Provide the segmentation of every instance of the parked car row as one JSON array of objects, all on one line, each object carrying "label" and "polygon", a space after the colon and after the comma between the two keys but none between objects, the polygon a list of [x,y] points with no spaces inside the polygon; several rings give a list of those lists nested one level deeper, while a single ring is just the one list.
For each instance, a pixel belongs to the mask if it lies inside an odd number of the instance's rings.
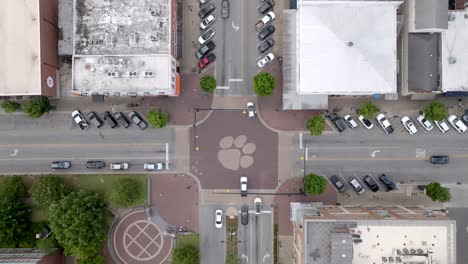
[{"label": "parked car row", "polygon": [[[348,127],[352,129],[359,127],[358,123],[354,119],[351,115],[347,114],[342,118],[335,113],[328,115],[327,116],[339,132],[343,132]],[[468,110],[461,119],[454,115],[448,116],[447,121],[458,133],[463,133],[468,130],[467,126],[468,124]],[[377,123],[380,125],[386,134],[390,134],[394,132],[393,126],[384,114],[380,113],[376,118]],[[408,116],[403,116],[400,120],[406,130],[410,135],[414,135],[419,131],[412,119]],[[417,122],[425,131],[431,131],[434,127],[433,123],[422,115],[416,117]],[[445,133],[451,129],[444,119],[440,121],[434,121],[434,123],[440,132]],[[366,119],[362,114],[357,118],[365,128],[369,130],[374,127],[372,120]]]},{"label": "parked car row", "polygon": [[[215,212],[215,227],[219,229],[223,227],[224,217],[224,213],[222,209],[216,209]],[[243,205],[241,208],[240,213],[240,220],[242,225],[247,225],[249,221],[249,209],[247,205]],[[262,205],[262,201],[260,197],[256,197],[254,200],[254,212],[256,216],[257,216],[261,214]]]},{"label": "parked car row", "polygon": [[81,130],[85,130],[89,128],[89,123],[93,124],[96,128],[100,128],[105,124],[111,128],[115,128],[119,126],[126,128],[130,127],[132,122],[133,123],[142,130],[146,129],[148,125],[146,122],[137,112],[133,111],[127,113],[127,115],[121,112],[117,112],[113,114],[108,111],[105,112],[101,115],[93,111],[89,112],[87,115],[88,121],[85,117],[79,110],[74,110],[72,113],[73,121],[79,126]]},{"label": "parked car row", "polygon": [[[261,42],[258,47],[259,54],[263,54],[274,46],[274,41],[272,36],[275,31],[274,25],[271,25],[276,16],[274,12],[272,11],[274,6],[274,0],[269,0],[267,1],[263,1],[259,8],[259,12],[264,15],[255,25],[256,30],[259,32],[258,37]],[[275,58],[274,53],[270,52],[264,56],[257,62],[257,66],[261,69],[273,61]]]},{"label": "parked car row", "polygon": [[[372,192],[376,192],[380,190],[380,187],[373,177],[367,175],[361,180],[365,183],[363,185],[360,180],[356,177],[352,177],[348,179],[348,183],[350,187],[360,195],[366,192],[366,185]],[[391,191],[396,189],[396,184],[385,174],[383,174],[377,178],[385,188],[386,191]],[[343,179],[342,179],[336,175],[330,177],[331,182],[340,193],[346,192],[347,188]]]},{"label": "parked car row", "polygon": [[[151,171],[156,171],[163,170],[165,166],[164,167],[164,163],[160,162],[156,162],[154,163],[144,163],[143,168],[144,170]],[[51,164],[51,169],[70,169],[72,165],[70,161],[53,161]],[[86,168],[91,169],[101,169],[105,168],[106,165],[104,161],[96,161],[92,160],[94,161],[87,161],[86,164]],[[121,163],[111,163],[109,167],[110,169],[115,170],[127,170],[129,167],[129,163],[123,162],[119,162]]]}]

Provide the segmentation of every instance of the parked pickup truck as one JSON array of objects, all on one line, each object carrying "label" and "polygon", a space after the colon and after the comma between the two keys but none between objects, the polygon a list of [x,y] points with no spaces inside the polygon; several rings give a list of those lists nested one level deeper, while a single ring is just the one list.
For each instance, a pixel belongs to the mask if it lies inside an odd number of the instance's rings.
[{"label": "parked pickup truck", "polygon": [[89,128],[89,125],[79,110],[75,110],[72,112],[72,116],[75,122],[80,128],[81,130],[85,130]]},{"label": "parked pickup truck", "polygon": [[257,31],[259,31],[263,28],[268,24],[272,22],[275,18],[275,16],[274,12],[271,11],[263,17],[259,22],[257,22],[255,26]]}]

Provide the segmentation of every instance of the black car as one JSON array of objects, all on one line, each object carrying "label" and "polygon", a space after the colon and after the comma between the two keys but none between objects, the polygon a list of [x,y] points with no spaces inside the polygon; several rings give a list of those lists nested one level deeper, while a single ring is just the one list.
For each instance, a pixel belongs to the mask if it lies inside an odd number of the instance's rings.
[{"label": "black car", "polygon": [[91,169],[101,169],[105,167],[105,162],[103,161],[87,161],[86,164],[86,168]]},{"label": "black car", "polygon": [[199,11],[199,17],[202,19],[206,17],[208,15],[215,10],[215,7],[213,3],[210,3]]},{"label": "black car", "polygon": [[248,223],[249,216],[248,211],[248,206],[244,205],[243,207],[242,205],[241,212],[241,221],[242,225],[247,225]]},{"label": "black car", "polygon": [[377,192],[379,189],[379,187],[377,183],[373,178],[368,175],[367,175],[363,178],[363,182],[368,186],[368,188],[372,190],[370,191]]},{"label": "black car", "polygon": [[209,41],[198,50],[195,55],[197,59],[200,59],[206,54],[215,49],[215,45],[213,41]]},{"label": "black car", "polygon": [[346,124],[344,120],[342,118],[335,114],[332,114],[328,116],[328,117],[333,123],[340,133],[346,129]]},{"label": "black car", "polygon": [[387,190],[388,191],[395,190],[396,188],[396,187],[393,181],[384,174],[382,174],[379,178],[379,179],[385,186]]},{"label": "black car", "polygon": [[230,10],[229,0],[222,0],[222,18],[226,19],[229,18],[229,11],[230,13],[229,8]]},{"label": "black car", "polygon": [[449,159],[448,156],[431,156],[430,160],[432,164],[447,164],[449,163]]},{"label": "black car", "polygon": [[104,122],[111,128],[114,128],[118,126],[117,122],[110,112],[109,111],[105,111],[107,112],[104,112],[103,117]]},{"label": "black car", "polygon": [[115,118],[122,127],[127,128],[130,126],[130,123],[126,116],[121,112],[118,112],[114,114],[114,116]]},{"label": "black car", "polygon": [[259,45],[258,50],[261,53],[263,53],[272,47],[273,47],[274,43],[274,40],[271,38],[267,40],[266,41]]},{"label": "black car", "polygon": [[345,185],[338,176],[334,175],[330,177],[330,180],[332,183],[337,189],[340,193],[345,192],[347,189]]},{"label": "black car", "polygon": [[134,111],[132,111],[128,113],[128,116],[133,123],[134,123],[142,130],[146,129],[148,125],[147,124],[139,115],[139,114]]},{"label": "black car", "polygon": [[275,28],[271,25],[268,26],[268,27],[263,30],[258,34],[258,38],[261,40],[265,40],[267,38],[275,32]]},{"label": "black car", "polygon": [[98,128],[102,126],[103,124],[102,120],[101,119],[97,113],[93,111],[88,113],[88,117],[91,123],[92,123]]},{"label": "black car", "polygon": [[69,169],[71,166],[71,162],[67,161],[55,161],[51,163],[51,169]]},{"label": "black car", "polygon": [[265,14],[272,10],[274,5],[274,1],[272,0],[268,0],[270,1],[266,1],[258,8],[260,13],[264,15]]},{"label": "black car", "polygon": [[468,125],[468,110],[465,110],[465,112],[463,116],[460,118],[466,123],[464,124]]}]

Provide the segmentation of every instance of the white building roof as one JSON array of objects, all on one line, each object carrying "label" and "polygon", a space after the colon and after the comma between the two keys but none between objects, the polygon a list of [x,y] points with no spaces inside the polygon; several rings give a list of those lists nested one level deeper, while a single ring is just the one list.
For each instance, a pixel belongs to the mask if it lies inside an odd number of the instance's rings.
[{"label": "white building roof", "polygon": [[397,93],[397,63],[396,59],[397,29],[397,22],[396,11],[401,2],[393,1],[324,1],[304,0],[299,3],[298,25],[298,54],[299,84],[297,88],[299,94],[325,94],[344,95],[386,93]]},{"label": "white building roof", "polygon": [[449,20],[448,29],[442,32],[442,49],[441,53],[442,73],[442,92],[464,91],[468,91],[468,12],[468,8],[463,11],[450,11],[449,13],[452,21]]},{"label": "white building roof", "polygon": [[39,0],[15,1],[17,0],[1,0],[0,5],[0,96],[19,95],[37,95],[41,94],[41,76],[40,53],[39,16]]}]

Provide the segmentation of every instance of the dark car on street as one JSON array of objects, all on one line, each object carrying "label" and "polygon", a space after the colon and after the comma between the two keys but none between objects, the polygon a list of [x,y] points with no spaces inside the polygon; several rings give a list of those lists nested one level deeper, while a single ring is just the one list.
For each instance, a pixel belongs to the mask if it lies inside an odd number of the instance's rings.
[{"label": "dark car on street", "polygon": [[247,225],[248,223],[249,215],[248,211],[248,207],[249,206],[245,205],[243,207],[242,205],[241,212],[241,221],[242,225]]},{"label": "dark car on street", "polygon": [[269,49],[273,47],[274,43],[274,40],[271,38],[267,40],[259,45],[258,50],[261,53],[263,53]]},{"label": "dark car on street", "polygon": [[204,68],[211,63],[215,61],[216,57],[213,53],[212,53],[207,56],[201,59],[198,63],[198,65],[199,69],[203,69]]},{"label": "dark car on street", "polygon": [[216,46],[213,41],[210,41],[205,44],[206,45],[201,46],[199,50],[195,53],[197,59],[200,59],[206,54],[213,50]]},{"label": "dark car on street", "polygon": [[332,114],[327,117],[332,121],[332,122],[335,126],[339,132],[343,132],[346,128],[346,126],[347,126],[345,122],[342,118],[335,114]]},{"label": "dark car on street", "polygon": [[116,112],[114,115],[115,118],[122,127],[127,128],[130,126],[130,123],[127,117],[121,112]]},{"label": "dark car on street", "polygon": [[71,166],[71,162],[67,161],[55,161],[51,163],[51,169],[69,169]]},{"label": "dark car on street", "polygon": [[118,126],[118,124],[114,117],[112,115],[109,111],[105,111],[107,112],[104,112],[103,117],[104,122],[111,128],[114,128]]},{"label": "dark car on street", "polygon": [[345,185],[341,179],[338,176],[334,175],[330,177],[330,180],[332,183],[337,189],[340,193],[345,192],[347,189]]},{"label": "dark car on street", "polygon": [[229,0],[222,0],[222,18],[226,19],[229,18],[230,6]]},{"label": "dark car on street", "polygon": [[449,158],[448,156],[444,156],[440,155],[438,156],[431,156],[430,160],[432,164],[448,164],[449,162]]},{"label": "dark car on street", "polygon": [[465,112],[463,116],[461,117],[463,121],[464,121],[467,126],[468,124],[468,110],[465,110]]},{"label": "dark car on street", "polygon": [[97,113],[93,111],[92,111],[88,113],[88,118],[93,125],[94,125],[98,128],[102,126],[103,124],[102,120],[101,119]]},{"label": "dark car on street", "polygon": [[371,191],[376,192],[379,190],[379,187],[377,183],[373,178],[368,175],[366,175],[363,179],[363,181],[368,187]]},{"label": "dark car on street", "polygon": [[387,190],[387,191],[391,191],[396,189],[396,187],[394,183],[389,177],[384,174],[382,174],[379,178],[379,180],[383,183]]},{"label": "dark car on street", "polygon": [[258,38],[261,40],[265,40],[267,38],[275,32],[275,28],[271,25],[268,26],[268,27],[263,30],[258,34]]},{"label": "dark car on street", "polygon": [[202,19],[206,17],[208,15],[215,10],[215,7],[213,3],[211,3],[207,5],[199,11],[199,17]]},{"label": "dark car on street", "polygon": [[274,1],[272,0],[268,0],[270,1],[265,1],[258,9],[260,13],[264,15],[273,9],[274,3]]},{"label": "dark car on street", "polygon": [[128,115],[129,119],[142,130],[146,129],[148,125],[147,124],[140,116],[137,112],[133,111],[132,111],[128,113]]},{"label": "dark car on street", "polygon": [[91,169],[101,169],[105,167],[105,162],[103,161],[87,161],[86,164],[86,168]]}]

